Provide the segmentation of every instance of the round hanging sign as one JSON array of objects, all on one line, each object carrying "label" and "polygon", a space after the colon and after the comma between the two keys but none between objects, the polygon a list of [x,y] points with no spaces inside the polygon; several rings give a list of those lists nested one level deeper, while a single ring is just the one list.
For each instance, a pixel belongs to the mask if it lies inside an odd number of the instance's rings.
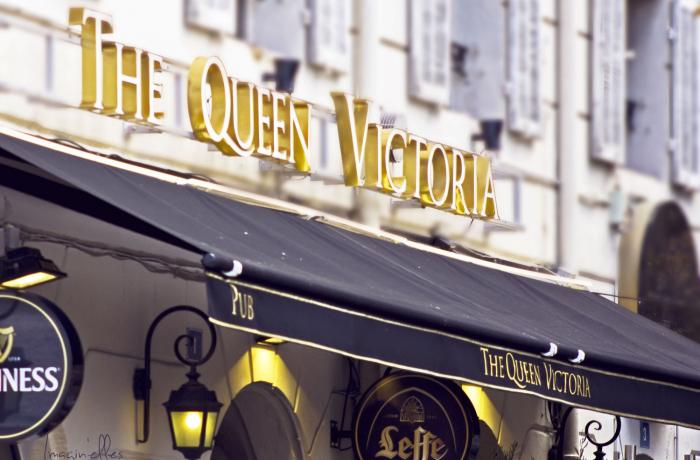
[{"label": "round hanging sign", "polygon": [[358,460],[395,459],[458,460],[473,460],[478,450],[479,423],[474,408],[465,393],[454,382],[420,374],[396,373],[378,381],[367,391],[358,405],[353,426],[353,445]]},{"label": "round hanging sign", "polygon": [[82,380],[83,358],[80,342],[73,326],[63,312],[49,300],[33,294],[2,291],[0,295],[0,442],[8,442],[46,433],[62,421],[72,407],[77,397]]}]

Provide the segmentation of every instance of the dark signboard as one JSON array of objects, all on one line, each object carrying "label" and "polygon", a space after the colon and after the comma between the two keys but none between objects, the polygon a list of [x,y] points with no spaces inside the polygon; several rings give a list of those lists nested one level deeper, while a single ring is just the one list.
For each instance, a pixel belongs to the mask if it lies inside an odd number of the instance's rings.
[{"label": "dark signboard", "polygon": [[[582,364],[571,363],[562,353],[555,358],[463,337],[447,332],[409,324],[392,318],[365,312],[237,280],[223,280],[208,272],[207,288],[210,320],[218,325],[265,336],[278,337],[286,340],[384,364],[397,369],[424,371],[429,374],[498,389],[533,395],[579,407],[641,418],[662,423],[676,423],[695,428],[700,428],[700,392],[697,387],[643,378],[637,375],[644,364],[639,363],[623,372],[600,369],[600,361],[589,355]],[[663,395],[665,404],[658,404],[659,395]]]},{"label": "dark signboard", "polygon": [[466,460],[475,458],[478,450],[479,424],[473,406],[459,386],[451,381],[420,374],[396,373],[380,380],[367,391],[357,407],[353,427],[353,443],[356,456],[359,460],[382,459]]},{"label": "dark signboard", "polygon": [[65,418],[77,397],[82,379],[83,358],[80,343],[72,324],[61,310],[47,299],[32,294],[1,291],[0,296],[0,442],[12,441],[48,432]]}]

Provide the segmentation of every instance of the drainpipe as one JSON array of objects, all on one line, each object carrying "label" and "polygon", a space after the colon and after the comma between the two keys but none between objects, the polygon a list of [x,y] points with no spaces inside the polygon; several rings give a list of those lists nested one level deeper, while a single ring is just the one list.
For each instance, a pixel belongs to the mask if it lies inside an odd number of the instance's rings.
[{"label": "drainpipe", "polygon": [[580,148],[581,142],[575,142],[577,117],[574,96],[582,90],[581,84],[586,80],[579,77],[586,74],[585,65],[578,60],[578,54],[573,52],[578,39],[575,18],[580,9],[578,2],[557,2],[558,8],[558,79],[558,113],[557,117],[558,127],[557,153],[559,182],[558,205],[559,220],[557,237],[558,251],[558,266],[570,273],[576,274],[578,270],[577,249],[581,242],[580,238],[578,212],[578,183],[577,172],[585,170],[585,164],[581,161],[587,158],[587,153]]},{"label": "drainpipe", "polygon": [[[577,248],[580,243],[578,211],[578,184],[577,171],[584,171],[577,168],[577,163],[586,159],[588,154],[579,147],[582,143],[575,140],[577,117],[574,96],[582,90],[580,84],[586,80],[579,77],[588,69],[579,68],[586,65],[577,60],[578,54],[572,52],[578,39],[576,27],[576,15],[580,10],[579,2],[558,2],[557,54],[558,110],[557,114],[558,132],[556,157],[558,162],[559,187],[557,196],[558,203],[557,262],[559,267],[574,275],[578,271]],[[577,410],[571,411],[563,441],[563,459],[579,459],[577,452],[579,446],[579,415]],[[579,167],[586,168],[583,162]]]},{"label": "drainpipe", "polygon": [[565,431],[562,435],[563,437],[562,444],[563,442],[562,457],[563,460],[580,460],[581,456],[579,450],[580,446],[579,437],[580,439],[579,430],[579,415],[577,409],[573,409],[570,414],[568,420]]},{"label": "drainpipe", "polygon": [[[353,2],[356,8],[355,12],[357,35],[355,42],[355,56],[353,69],[354,87],[355,95],[375,102],[373,110],[369,115],[369,122],[379,122],[379,108],[377,103],[379,99],[379,78],[381,77],[379,57],[380,37],[379,3],[375,0],[361,0]],[[354,218],[366,225],[376,228],[380,228],[380,211],[381,200],[377,193],[359,188],[356,190]]]}]

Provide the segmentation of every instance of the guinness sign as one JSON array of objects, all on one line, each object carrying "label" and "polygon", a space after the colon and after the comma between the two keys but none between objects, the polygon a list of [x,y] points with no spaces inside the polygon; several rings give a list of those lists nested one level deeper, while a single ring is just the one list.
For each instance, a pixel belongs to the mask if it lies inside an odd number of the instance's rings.
[{"label": "guinness sign", "polygon": [[3,291],[0,295],[0,442],[13,441],[48,432],[64,419],[76,400],[82,379],[83,358],[80,343],[73,326],[63,312],[47,299],[32,294]]},{"label": "guinness sign", "polygon": [[381,459],[412,460],[471,460],[477,456],[479,430],[478,419],[471,403],[460,387],[453,382],[419,374],[397,373],[380,380],[369,389],[360,401],[353,426],[353,442],[356,455],[359,460]]}]

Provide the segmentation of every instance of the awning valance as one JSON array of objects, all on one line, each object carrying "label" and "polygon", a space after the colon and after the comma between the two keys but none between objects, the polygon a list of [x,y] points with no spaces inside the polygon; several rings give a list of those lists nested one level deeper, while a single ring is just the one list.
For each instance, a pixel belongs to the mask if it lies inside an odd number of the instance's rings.
[{"label": "awning valance", "polygon": [[[551,400],[623,415],[700,427],[700,345],[596,295],[390,241],[366,236],[292,214],[232,200],[185,185],[95,161],[85,152],[0,134],[0,147],[5,153],[105,203],[150,229],[150,234],[165,234],[202,253],[214,252],[242,262],[244,272],[233,280],[209,273],[210,316],[217,324],[257,334],[274,336],[363,359],[501,389],[537,395]],[[20,188],[12,169],[3,165],[0,184]],[[57,195],[27,186],[23,191],[49,197]],[[44,180],[41,187],[53,186]]]}]

